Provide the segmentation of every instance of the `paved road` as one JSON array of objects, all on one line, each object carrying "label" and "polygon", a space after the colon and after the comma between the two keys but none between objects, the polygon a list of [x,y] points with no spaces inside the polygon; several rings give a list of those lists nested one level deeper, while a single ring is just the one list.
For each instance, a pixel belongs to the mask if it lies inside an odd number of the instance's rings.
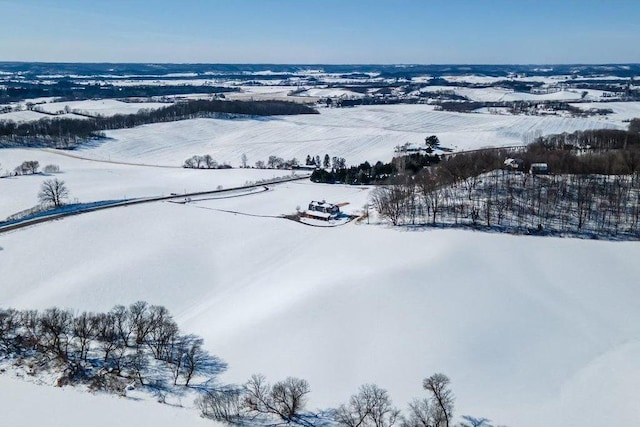
[{"label": "paved road", "polygon": [[310,175],[305,175],[273,180],[266,183],[256,184],[230,188],[216,190],[196,192],[177,195],[151,197],[128,200],[111,204],[92,207],[88,207],[84,209],[25,220],[7,225],[0,225],[0,234],[39,224],[56,220],[70,216],[83,214],[96,211],[140,204],[174,200],[178,201],[182,201],[187,198],[213,194],[229,192],[260,187],[266,187],[269,185],[293,181],[308,179]]}]

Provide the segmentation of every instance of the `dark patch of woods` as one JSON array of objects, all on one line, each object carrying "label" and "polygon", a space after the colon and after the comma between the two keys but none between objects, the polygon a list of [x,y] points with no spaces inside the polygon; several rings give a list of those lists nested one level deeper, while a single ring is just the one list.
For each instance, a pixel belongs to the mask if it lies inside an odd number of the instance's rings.
[{"label": "dark patch of woods", "polygon": [[98,117],[86,119],[48,118],[30,122],[18,123],[11,121],[0,121],[0,147],[31,147],[36,146],[69,149],[74,148],[84,141],[91,139],[104,138],[104,130],[109,130],[134,127],[147,124],[199,118],[216,117],[261,116],[309,114],[317,114],[317,110],[302,104],[285,101],[235,101],[213,100],[194,100],[186,102],[180,102],[156,110],[142,109],[134,114],[122,114],[106,117]]},{"label": "dark patch of woods", "polygon": [[367,161],[355,166],[346,167],[344,159],[332,162],[331,166],[325,162],[325,169],[318,165],[310,177],[311,181],[319,183],[343,183],[355,185],[366,184],[377,184],[386,182],[397,174],[402,170],[412,174],[418,173],[422,168],[436,164],[440,162],[440,156],[436,154],[411,153],[410,155],[394,157],[390,163],[385,163],[378,161],[372,165]]},{"label": "dark patch of woods", "polygon": [[[640,136],[636,131],[596,130],[542,137],[521,150],[505,149],[489,149],[441,156],[440,161],[417,171],[413,168],[402,168],[403,161],[394,158],[397,171],[372,192],[372,204],[381,216],[393,224],[468,227],[488,230],[535,234],[569,235],[577,237],[636,240],[640,238]],[[534,163],[547,163],[549,174],[528,173]],[[516,168],[505,165],[505,159],[518,159]]]},{"label": "dark patch of woods", "polygon": [[227,92],[237,91],[238,89],[222,87],[201,85],[184,85],[180,84],[128,86],[97,84],[81,84],[63,79],[52,85],[25,82],[15,83],[5,83],[6,88],[0,89],[0,103],[20,102],[24,100],[46,97],[53,97],[60,98],[59,101],[66,101],[92,99],[120,98],[133,97],[158,97],[198,93],[221,94]]}]

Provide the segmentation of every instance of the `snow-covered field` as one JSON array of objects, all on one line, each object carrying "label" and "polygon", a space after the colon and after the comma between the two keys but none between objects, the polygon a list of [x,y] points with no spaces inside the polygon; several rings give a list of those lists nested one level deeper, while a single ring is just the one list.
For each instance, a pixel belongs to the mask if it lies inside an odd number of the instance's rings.
[{"label": "snow-covered field", "polygon": [[435,111],[428,105],[395,105],[346,108],[325,108],[320,110],[320,114],[248,119],[201,119],[149,125],[106,132],[110,139],[83,151],[83,155],[98,159],[122,160],[167,165],[181,165],[184,160],[192,155],[210,153],[216,161],[239,165],[242,154],[246,154],[251,164],[275,154],[288,160],[294,157],[303,162],[307,155],[325,155],[344,157],[349,165],[366,161],[392,160],[394,147],[405,143],[422,144],[426,135],[437,134],[443,146],[459,150],[495,146],[519,145],[530,142],[536,135],[567,132],[592,128],[626,128],[626,124],[579,118],[528,116],[506,116],[486,114],[470,114]]},{"label": "snow-covered field", "polygon": [[36,108],[43,111],[56,114],[64,114],[67,110],[72,111],[76,110],[82,112],[92,115],[99,116],[112,116],[118,114],[134,114],[143,109],[149,109],[151,110],[165,107],[172,104],[165,103],[143,102],[124,102],[113,99],[102,99],[100,100],[94,100],[72,101],[47,103],[38,105]]},{"label": "snow-covered field", "polygon": [[489,417],[498,423],[516,426],[637,425],[640,419],[633,396],[640,378],[640,315],[637,310],[640,245],[635,244],[517,236],[445,230],[398,231],[379,224],[353,223],[333,228],[312,227],[272,216],[289,213],[313,199],[350,203],[343,210],[358,213],[368,198],[366,188],[322,185],[301,182],[276,185],[272,191],[233,198],[196,201],[185,205],[160,203],[103,211],[41,225],[1,236],[0,268],[4,283],[0,306],[43,308],[55,305],[82,310],[106,310],[116,304],[142,299],[169,307],[183,330],[204,336],[207,348],[230,363],[224,381],[243,382],[250,374],[260,372],[275,380],[291,375],[307,379],[311,383],[310,408],[325,407],[345,402],[361,383],[372,382],[388,389],[396,404],[404,407],[411,397],[422,396],[421,379],[436,371],[448,374],[457,397],[455,413]]},{"label": "snow-covered field", "polygon": [[601,120],[622,122],[624,120],[630,120],[634,118],[640,118],[640,102],[606,102],[604,103],[585,103],[569,104],[575,107],[588,111],[591,109],[610,109],[614,112],[608,115],[594,118]]},{"label": "snow-covered field", "polygon": [[61,174],[48,174],[27,175],[0,179],[0,221],[4,220],[7,216],[32,207],[38,203],[37,195],[43,181],[55,178],[63,180],[70,191],[71,200],[86,203],[95,201],[157,196],[213,190],[220,186],[226,188],[241,186],[250,181],[256,181],[291,175],[291,171],[250,169],[210,170],[124,165],[83,160],[41,150],[3,149],[0,153],[0,169],[12,170],[24,161],[34,160],[39,162],[41,168],[48,164],[54,164],[60,166]]},{"label": "snow-covered field", "polygon": [[198,417],[198,413],[187,409],[162,405],[152,402],[130,400],[108,395],[91,395],[69,387],[63,388],[40,386],[6,375],[0,375],[0,408],[2,408],[2,425],[17,427],[45,426],[54,427],[82,426],[107,427],[147,426],[168,427],[183,425],[188,426],[216,426],[216,424]]},{"label": "snow-covered field", "polygon": [[[448,86],[431,86],[423,89],[424,92],[437,92],[439,91],[452,92],[458,95],[466,97],[472,101],[485,102],[502,102],[525,101],[541,102],[548,101],[575,101],[583,99],[597,101],[603,99],[604,91],[594,90],[581,90],[577,89],[563,90],[547,94],[537,94],[521,92],[496,87],[484,88],[452,87]],[[587,92],[587,95],[583,98],[582,93]]]},{"label": "snow-covered field", "polygon": [[12,121],[18,123],[23,122],[34,121],[39,120],[45,118],[51,118],[51,116],[49,115],[30,110],[24,110],[22,111],[16,111],[5,113],[0,114],[0,120]]},{"label": "snow-covered field", "polygon": [[[159,202],[84,214],[0,235],[1,307],[40,309],[55,305],[76,310],[104,310],[141,300],[167,306],[184,332],[203,336],[207,349],[230,363],[223,380],[241,383],[254,373],[264,373],[271,381],[291,376],[306,378],[311,386],[309,408],[331,407],[347,401],[361,384],[371,382],[387,389],[396,405],[404,408],[411,398],[424,396],[420,380],[436,371],[449,374],[456,397],[456,415],[485,416],[502,426],[639,426],[640,417],[634,397],[640,380],[640,313],[637,309],[640,247],[637,243],[513,236],[456,230],[400,230],[377,222],[355,221],[339,227],[313,227],[278,217],[317,200],[346,204],[342,211],[360,215],[369,197],[369,188],[323,185],[299,181],[272,186],[269,191],[230,197],[202,197],[185,204]],[[394,145],[422,142],[427,135],[436,134],[444,146],[460,149],[519,144],[535,135],[602,127],[626,128],[623,121],[437,112],[431,106],[399,105],[321,110],[321,115],[235,120],[202,119],[144,126],[108,132],[110,139],[67,154],[101,160],[152,165],[140,166],[77,159],[56,151],[0,149],[0,168],[11,170],[26,159],[59,165],[72,197],[84,202],[226,188],[281,175],[284,171],[246,169],[224,170],[187,170],[179,167],[188,156],[210,153],[217,161],[238,165],[244,152],[252,163],[272,155],[303,160],[307,154],[345,157],[348,163],[391,159]],[[0,375],[0,424],[15,425],[139,425],[201,425],[197,412],[171,408],[152,402],[133,402],[16,382],[8,373]],[[35,205],[39,186],[47,175],[0,178],[0,218]],[[29,412],[34,407],[52,410]]]}]

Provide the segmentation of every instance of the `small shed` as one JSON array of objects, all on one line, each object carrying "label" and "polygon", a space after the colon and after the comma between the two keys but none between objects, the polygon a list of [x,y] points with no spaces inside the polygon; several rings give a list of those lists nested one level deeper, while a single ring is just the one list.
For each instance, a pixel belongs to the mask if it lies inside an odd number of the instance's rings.
[{"label": "small shed", "polygon": [[529,173],[534,175],[539,174],[548,174],[549,172],[549,168],[547,163],[532,163],[530,167]]}]

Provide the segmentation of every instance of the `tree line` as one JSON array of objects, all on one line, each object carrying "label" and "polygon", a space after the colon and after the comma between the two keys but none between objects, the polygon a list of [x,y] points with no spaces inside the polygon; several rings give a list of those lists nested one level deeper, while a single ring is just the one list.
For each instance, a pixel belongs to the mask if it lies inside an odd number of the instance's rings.
[{"label": "tree line", "polygon": [[[99,390],[123,395],[134,384],[158,395],[161,402],[170,393],[186,388],[197,394],[196,405],[203,417],[229,424],[244,425],[269,425],[288,424],[306,427],[333,425],[347,427],[448,427],[453,423],[455,397],[452,392],[450,379],[439,372],[423,379],[422,384],[427,394],[410,402],[406,413],[395,407],[387,391],[374,384],[364,384],[345,403],[333,408],[311,411],[306,408],[311,388],[306,380],[294,377],[271,383],[261,374],[252,375],[243,385],[219,384],[216,378],[228,367],[225,362],[205,350],[202,338],[189,334],[183,334],[169,312],[165,307],[139,301],[128,306],[117,305],[107,312],[76,312],[55,307],[41,311],[33,310],[0,309],[0,359],[15,366],[26,366],[30,375],[36,376],[41,372],[58,372],[57,386],[85,384],[89,390]],[[490,426],[488,419],[463,416],[463,426]]]},{"label": "tree line", "polygon": [[[416,152],[411,154],[394,157],[391,162],[385,163],[378,161],[372,165],[372,164],[366,161],[356,166],[351,166],[347,167],[345,159],[338,157],[332,157],[330,161],[327,153],[321,168],[319,165],[319,160],[312,160],[311,166],[317,166],[310,178],[312,182],[325,183],[344,183],[354,185],[358,185],[377,184],[384,183],[402,171],[406,173],[416,174],[422,168],[436,164],[440,162],[440,155],[434,154]],[[320,159],[317,155],[316,159]]]},{"label": "tree line", "polygon": [[154,97],[198,93],[222,94],[226,92],[233,92],[239,90],[234,88],[199,85],[152,85],[126,86],[98,84],[79,84],[66,80],[60,80],[55,85],[24,82],[20,82],[16,87],[7,82],[0,90],[0,103],[20,102],[24,100],[46,97],[55,97],[62,101],[93,99],[136,97]]},{"label": "tree line", "polygon": [[37,360],[40,369],[51,369],[60,373],[58,385],[84,383],[91,389],[123,393],[126,386],[132,380],[143,386],[169,383],[175,385],[190,386],[195,378],[205,378],[198,384],[206,384],[226,369],[226,363],[203,348],[203,339],[197,336],[181,334],[179,328],[166,308],[139,301],[127,307],[118,305],[106,313],[85,312],[79,313],[54,307],[43,311],[31,310],[0,309],[0,355],[20,363],[30,360]]},{"label": "tree line", "polygon": [[302,104],[286,101],[234,101],[212,100],[191,100],[187,102],[180,102],[156,110],[142,109],[134,114],[119,114],[107,117],[98,117],[91,119],[46,118],[35,121],[19,123],[11,121],[0,121],[0,147],[21,146],[42,146],[58,148],[73,148],[88,139],[105,137],[102,131],[125,128],[130,128],[146,124],[174,121],[205,117],[220,117],[220,114],[261,116],[307,114],[318,114],[315,109]]},{"label": "tree line", "polygon": [[[306,409],[307,397],[310,392],[309,383],[303,379],[290,377],[271,385],[263,375],[253,375],[244,385],[225,388],[206,393],[196,401],[204,417],[229,424],[244,425],[276,425],[283,424],[307,427],[320,426],[365,427],[390,427],[397,425],[404,427],[448,427],[453,424],[454,405],[455,399],[450,384],[450,380],[445,374],[437,373],[423,379],[423,387],[427,393],[425,397],[414,399],[408,406],[408,410],[404,413],[394,406],[388,391],[374,384],[364,384],[344,403],[335,408],[326,409],[313,412]],[[463,416],[471,424],[461,424],[465,426],[489,426],[489,419]]]},{"label": "tree line", "polygon": [[[545,233],[620,239],[640,239],[640,146],[635,133],[620,131],[588,131],[540,138],[522,150],[490,149],[464,153],[444,155],[438,163],[421,169],[418,173],[402,168],[372,192],[371,203],[381,217],[396,225],[402,224],[444,226],[468,226],[520,233]],[[533,163],[546,163],[551,175],[527,173]],[[518,159],[509,165],[505,165],[505,159]]]}]

